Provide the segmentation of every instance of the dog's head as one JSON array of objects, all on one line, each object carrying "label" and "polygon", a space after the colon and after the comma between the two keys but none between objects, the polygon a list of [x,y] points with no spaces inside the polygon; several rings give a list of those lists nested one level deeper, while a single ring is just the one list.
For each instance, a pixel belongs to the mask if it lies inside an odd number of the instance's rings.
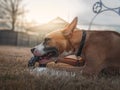
[{"label": "dog's head", "polygon": [[75,30],[77,23],[77,18],[78,17],[74,18],[72,22],[62,30],[58,30],[50,33],[46,35],[43,41],[40,45],[36,46],[35,47],[31,49],[31,52],[36,56],[40,56],[44,59],[42,60],[40,61],[46,63],[50,61],[54,58],[55,59],[58,57],[64,55],[62,54],[67,55],[68,55],[72,53],[72,48],[70,44],[72,43],[69,43],[73,41],[70,41],[72,36],[74,32],[73,31]]}]

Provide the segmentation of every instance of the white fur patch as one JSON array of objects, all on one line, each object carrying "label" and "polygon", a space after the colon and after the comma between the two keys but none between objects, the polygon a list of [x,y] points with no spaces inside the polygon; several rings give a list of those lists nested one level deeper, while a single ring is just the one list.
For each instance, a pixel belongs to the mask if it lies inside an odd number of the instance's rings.
[{"label": "white fur patch", "polygon": [[34,48],[37,48],[35,49],[39,51],[41,55],[45,54],[44,47],[43,43],[42,43]]},{"label": "white fur patch", "polygon": [[68,51],[65,51],[60,55],[64,57],[64,56],[68,56],[68,55],[72,54],[72,51],[66,52]]}]

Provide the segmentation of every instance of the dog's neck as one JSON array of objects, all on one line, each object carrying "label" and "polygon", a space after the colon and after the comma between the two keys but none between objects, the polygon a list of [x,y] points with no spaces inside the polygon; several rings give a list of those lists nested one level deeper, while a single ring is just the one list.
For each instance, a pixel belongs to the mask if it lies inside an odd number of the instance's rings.
[{"label": "dog's neck", "polygon": [[[68,42],[67,41],[67,46],[66,51],[73,51],[74,54],[77,50],[78,50],[80,42],[81,42],[82,38],[82,31],[81,30],[77,30],[73,32],[71,38],[69,39],[71,43],[71,44]],[[76,51],[73,50],[74,48],[75,50]],[[71,46],[72,46],[72,47],[71,48]]]},{"label": "dog's neck", "polygon": [[[65,56],[65,53],[59,57],[58,62],[69,64],[73,66],[76,66],[77,64],[77,60],[76,62],[77,58],[76,60],[74,59],[69,59],[65,58],[66,56],[76,54],[77,50],[78,51],[80,45],[81,39],[82,41],[82,36],[83,32],[81,30],[78,30],[74,31],[70,39],[69,39],[73,47],[73,48],[71,46],[69,42],[67,44],[66,52],[67,50],[69,52],[73,50],[74,47],[75,49],[75,51],[69,54],[68,52]],[[83,61],[82,62],[83,64]]]}]

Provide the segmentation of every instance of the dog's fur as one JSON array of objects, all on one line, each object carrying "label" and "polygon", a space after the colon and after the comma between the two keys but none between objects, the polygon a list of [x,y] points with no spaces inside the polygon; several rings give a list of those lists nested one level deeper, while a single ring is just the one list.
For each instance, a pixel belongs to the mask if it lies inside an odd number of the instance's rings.
[{"label": "dog's fur", "polygon": [[[82,67],[80,67],[80,71],[82,68],[82,73],[85,74],[97,74],[103,69],[107,67],[120,67],[120,34],[116,32],[112,31],[86,31],[87,36],[86,37],[85,44],[82,51],[82,56],[81,56],[85,61],[85,65]],[[52,32],[46,35],[45,38],[49,38],[51,39],[47,42],[47,46],[51,47],[55,47],[57,48],[59,52],[59,56],[64,56],[76,53],[79,47],[80,42],[82,38],[82,30],[78,30],[76,29],[77,21],[77,16],[65,29]],[[41,52],[44,52],[43,47],[41,49],[41,46],[39,46],[35,49]],[[69,42],[68,43],[68,38],[71,43],[73,47],[71,46]],[[73,49],[74,47],[75,51],[73,51]]]}]

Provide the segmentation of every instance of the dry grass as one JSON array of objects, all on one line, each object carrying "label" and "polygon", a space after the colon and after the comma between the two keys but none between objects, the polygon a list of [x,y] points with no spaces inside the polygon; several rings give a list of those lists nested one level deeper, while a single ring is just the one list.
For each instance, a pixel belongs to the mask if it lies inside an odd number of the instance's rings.
[{"label": "dry grass", "polygon": [[[98,77],[85,77],[80,75],[79,71],[76,70],[75,72],[67,72],[64,70],[60,70],[56,69],[55,71],[52,69],[48,69],[50,70],[46,71],[48,73],[40,72],[45,74],[34,75],[30,74],[27,67],[27,62],[31,56],[31,54],[29,48],[18,47],[8,46],[0,46],[0,90],[120,90],[120,76],[118,75],[110,76],[102,75]],[[52,73],[58,73],[53,75]],[[64,74],[61,74],[62,73]]]}]

